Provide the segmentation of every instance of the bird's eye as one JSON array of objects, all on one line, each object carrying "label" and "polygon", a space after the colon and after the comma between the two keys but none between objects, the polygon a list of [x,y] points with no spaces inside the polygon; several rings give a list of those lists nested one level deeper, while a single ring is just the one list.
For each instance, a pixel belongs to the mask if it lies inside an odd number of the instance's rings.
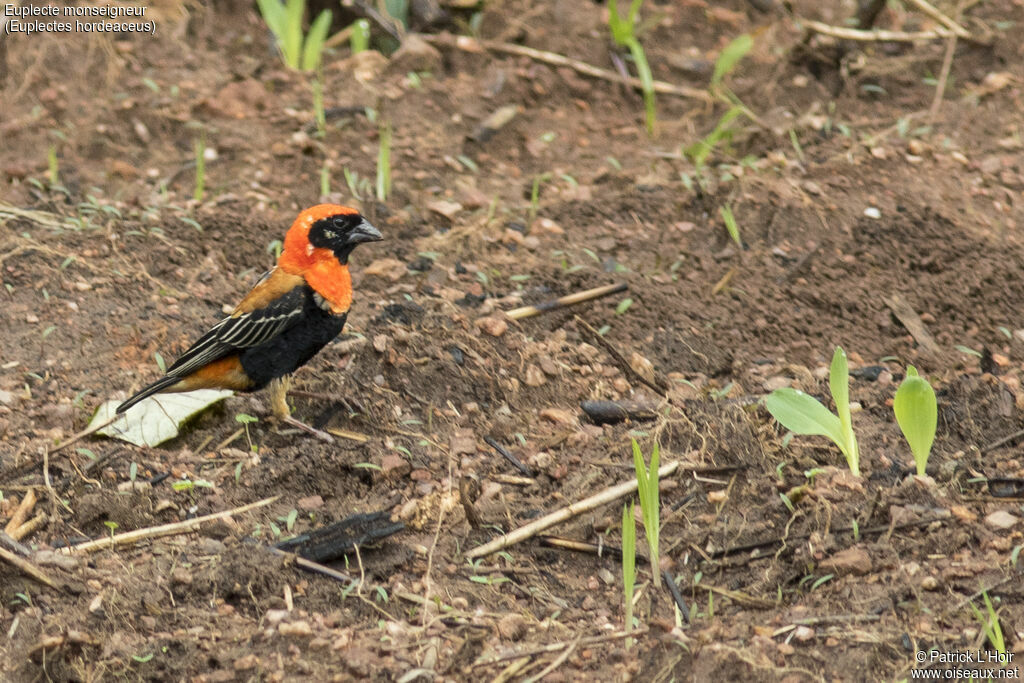
[{"label": "bird's eye", "polygon": [[333,224],[339,229],[344,231],[346,227],[347,223],[347,218],[338,216],[333,218]]}]

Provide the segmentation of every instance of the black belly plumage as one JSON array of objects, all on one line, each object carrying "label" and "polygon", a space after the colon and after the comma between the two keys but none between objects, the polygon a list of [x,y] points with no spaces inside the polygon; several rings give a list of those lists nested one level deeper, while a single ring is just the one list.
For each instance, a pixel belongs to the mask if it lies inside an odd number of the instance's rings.
[{"label": "black belly plumage", "polygon": [[348,313],[335,314],[321,304],[322,298],[306,285],[302,313],[294,323],[274,337],[256,346],[239,350],[239,357],[243,370],[253,383],[247,391],[255,391],[264,388],[270,381],[292,373],[307,362],[342,332]]}]

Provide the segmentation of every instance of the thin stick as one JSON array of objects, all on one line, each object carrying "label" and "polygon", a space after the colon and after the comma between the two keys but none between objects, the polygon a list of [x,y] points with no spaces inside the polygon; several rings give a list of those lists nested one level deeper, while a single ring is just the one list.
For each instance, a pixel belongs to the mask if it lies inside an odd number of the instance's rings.
[{"label": "thin stick", "polygon": [[933,100],[928,112],[927,121],[931,124],[935,119],[941,106],[950,72],[954,54],[957,43],[957,36],[953,35],[947,40],[947,44]]},{"label": "thin stick", "polygon": [[616,363],[623,372],[637,381],[647,386],[655,391],[660,395],[664,396],[667,389],[659,383],[650,381],[634,370],[629,363],[608,340],[598,333],[598,331],[576,314],[574,317],[575,322],[587,332],[592,341],[603,347]]},{"label": "thin stick", "polygon": [[[927,120],[929,124],[933,123],[941,106],[948,80],[957,43],[957,36],[968,37],[958,32],[950,26],[956,35],[949,38],[947,44],[932,104],[929,110]],[[930,5],[924,0],[912,0],[923,10],[926,5],[954,25],[959,28],[958,24],[947,18]],[[961,11],[959,3],[956,10],[958,19]]]},{"label": "thin stick", "polygon": [[550,664],[537,674],[525,680],[524,683],[535,683],[541,680],[548,674],[552,672],[562,665],[575,651],[582,640],[582,635],[570,643],[559,656],[555,659]]},{"label": "thin stick", "polygon": [[958,38],[971,39],[971,33],[955,20],[949,17],[925,0],[909,0],[909,2],[915,6],[928,16],[937,21],[955,34]]},{"label": "thin stick", "polygon": [[681,593],[670,571],[663,569],[662,574],[665,584],[682,616],[686,623],[690,623],[690,619],[689,610]]},{"label": "thin stick", "polygon": [[368,435],[348,430],[329,428],[326,431],[331,434],[344,439],[355,441],[359,443],[364,443],[368,442],[370,438]]},{"label": "thin stick", "polygon": [[[467,560],[482,557],[519,543],[555,525],[603,505],[614,501],[637,490],[637,480],[633,478],[604,490],[594,495],[549,514],[511,532],[465,553]],[[659,468],[659,478],[669,476],[679,468],[679,461],[666,464]]]},{"label": "thin stick", "polygon": [[29,561],[8,550],[4,547],[0,546],[0,559],[4,560],[35,580],[51,588],[58,588],[57,584],[46,574]]},{"label": "thin stick", "polygon": [[993,450],[1013,441],[1017,440],[1024,436],[1024,430],[1019,430],[978,449],[980,453],[985,453]]},{"label": "thin stick", "polygon": [[[636,77],[624,77],[618,73],[591,65],[556,53],[539,50],[520,45],[487,40],[478,40],[463,36],[455,37],[448,35],[421,35],[426,42],[448,47],[453,47],[467,52],[478,53],[485,49],[497,52],[521,56],[552,65],[568,67],[587,76],[618,83],[623,83],[637,90],[643,90],[643,83]],[[652,82],[654,91],[658,93],[696,99],[710,104],[713,98],[706,90],[673,84],[656,80]]]},{"label": "thin stick", "polygon": [[629,286],[625,283],[619,283],[595,288],[571,294],[534,306],[525,306],[508,311],[504,314],[510,318],[516,320],[535,316],[547,312],[621,292],[626,291]]},{"label": "thin stick", "polygon": [[867,30],[839,27],[808,19],[800,19],[800,24],[809,30],[840,39],[863,42],[913,42],[946,38],[955,35],[952,31],[946,28],[936,28],[931,31],[913,32],[894,31],[877,29]]},{"label": "thin stick", "polygon": [[60,444],[49,450],[49,454],[54,454],[72,445],[82,439],[112,424],[116,421],[124,416],[124,414],[117,414],[105,422],[94,427],[89,427],[73,436],[71,439]]},{"label": "thin stick", "polygon": [[87,553],[119,546],[132,544],[139,541],[173,535],[188,533],[197,530],[201,524],[269,505],[278,500],[282,496],[278,495],[228,510],[199,517],[181,522],[162,525],[128,532],[74,546],[58,549],[65,554]]},{"label": "thin stick", "polygon": [[517,458],[490,436],[485,436],[484,441],[493,448],[518,470],[526,477],[532,478],[534,475],[532,471]]},{"label": "thin stick", "polygon": [[9,536],[18,542],[40,529],[49,519],[47,513],[43,512],[34,518],[26,522],[12,532]]},{"label": "thin stick", "polygon": [[34,489],[28,489],[19,505],[3,530],[13,538],[16,530],[25,523],[35,504],[37,499]]},{"label": "thin stick", "polygon": [[5,532],[0,529],[0,547],[4,547],[10,551],[17,553],[25,557],[29,557],[32,555],[32,551],[28,548],[14,539]]},{"label": "thin stick", "polygon": [[536,483],[536,479],[531,477],[522,477],[497,473],[489,476],[488,478],[499,483],[520,486],[527,486]]},{"label": "thin stick", "polygon": [[[545,546],[557,548],[594,555],[603,556],[606,552],[609,557],[621,559],[622,553],[621,548],[609,545],[590,543],[552,536],[543,536],[538,540]],[[646,558],[637,555],[637,561],[646,561]]]},{"label": "thin stick", "polygon": [[776,602],[756,597],[737,591],[727,589],[701,582],[694,587],[696,589],[706,590],[723,596],[729,598],[735,602],[757,608],[768,609],[776,606]]},{"label": "thin stick", "polygon": [[212,452],[219,452],[239,438],[240,438],[245,431],[244,427],[238,429],[227,437],[214,448]]},{"label": "thin stick", "polygon": [[[550,643],[532,650],[505,655],[494,659],[473,663],[472,668],[476,668],[498,664],[509,661],[557,651],[566,647],[575,641]],[[649,632],[649,629],[638,629],[629,632],[623,631],[597,636],[585,637],[579,640],[579,645],[586,646],[643,635]]]}]

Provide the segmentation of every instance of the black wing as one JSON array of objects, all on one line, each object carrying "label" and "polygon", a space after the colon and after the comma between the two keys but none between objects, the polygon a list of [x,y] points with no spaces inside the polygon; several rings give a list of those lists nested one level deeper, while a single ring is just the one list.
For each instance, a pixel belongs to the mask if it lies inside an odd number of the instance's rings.
[{"label": "black wing", "polygon": [[236,316],[225,318],[207,332],[167,369],[167,376],[184,377],[210,363],[238,350],[257,346],[276,336],[296,322],[302,314],[307,296],[306,287],[298,286],[280,295],[262,307]]}]

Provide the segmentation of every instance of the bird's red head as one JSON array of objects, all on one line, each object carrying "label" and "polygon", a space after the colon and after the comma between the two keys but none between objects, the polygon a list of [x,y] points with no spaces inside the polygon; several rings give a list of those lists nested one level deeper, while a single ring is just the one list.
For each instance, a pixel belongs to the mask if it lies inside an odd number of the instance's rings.
[{"label": "bird's red head", "polygon": [[344,265],[355,246],[364,242],[378,241],[382,239],[380,232],[366,221],[355,209],[339,205],[321,204],[302,211],[293,223],[285,237],[283,250],[279,264],[287,270],[294,272],[303,272],[324,259],[333,259]]}]

